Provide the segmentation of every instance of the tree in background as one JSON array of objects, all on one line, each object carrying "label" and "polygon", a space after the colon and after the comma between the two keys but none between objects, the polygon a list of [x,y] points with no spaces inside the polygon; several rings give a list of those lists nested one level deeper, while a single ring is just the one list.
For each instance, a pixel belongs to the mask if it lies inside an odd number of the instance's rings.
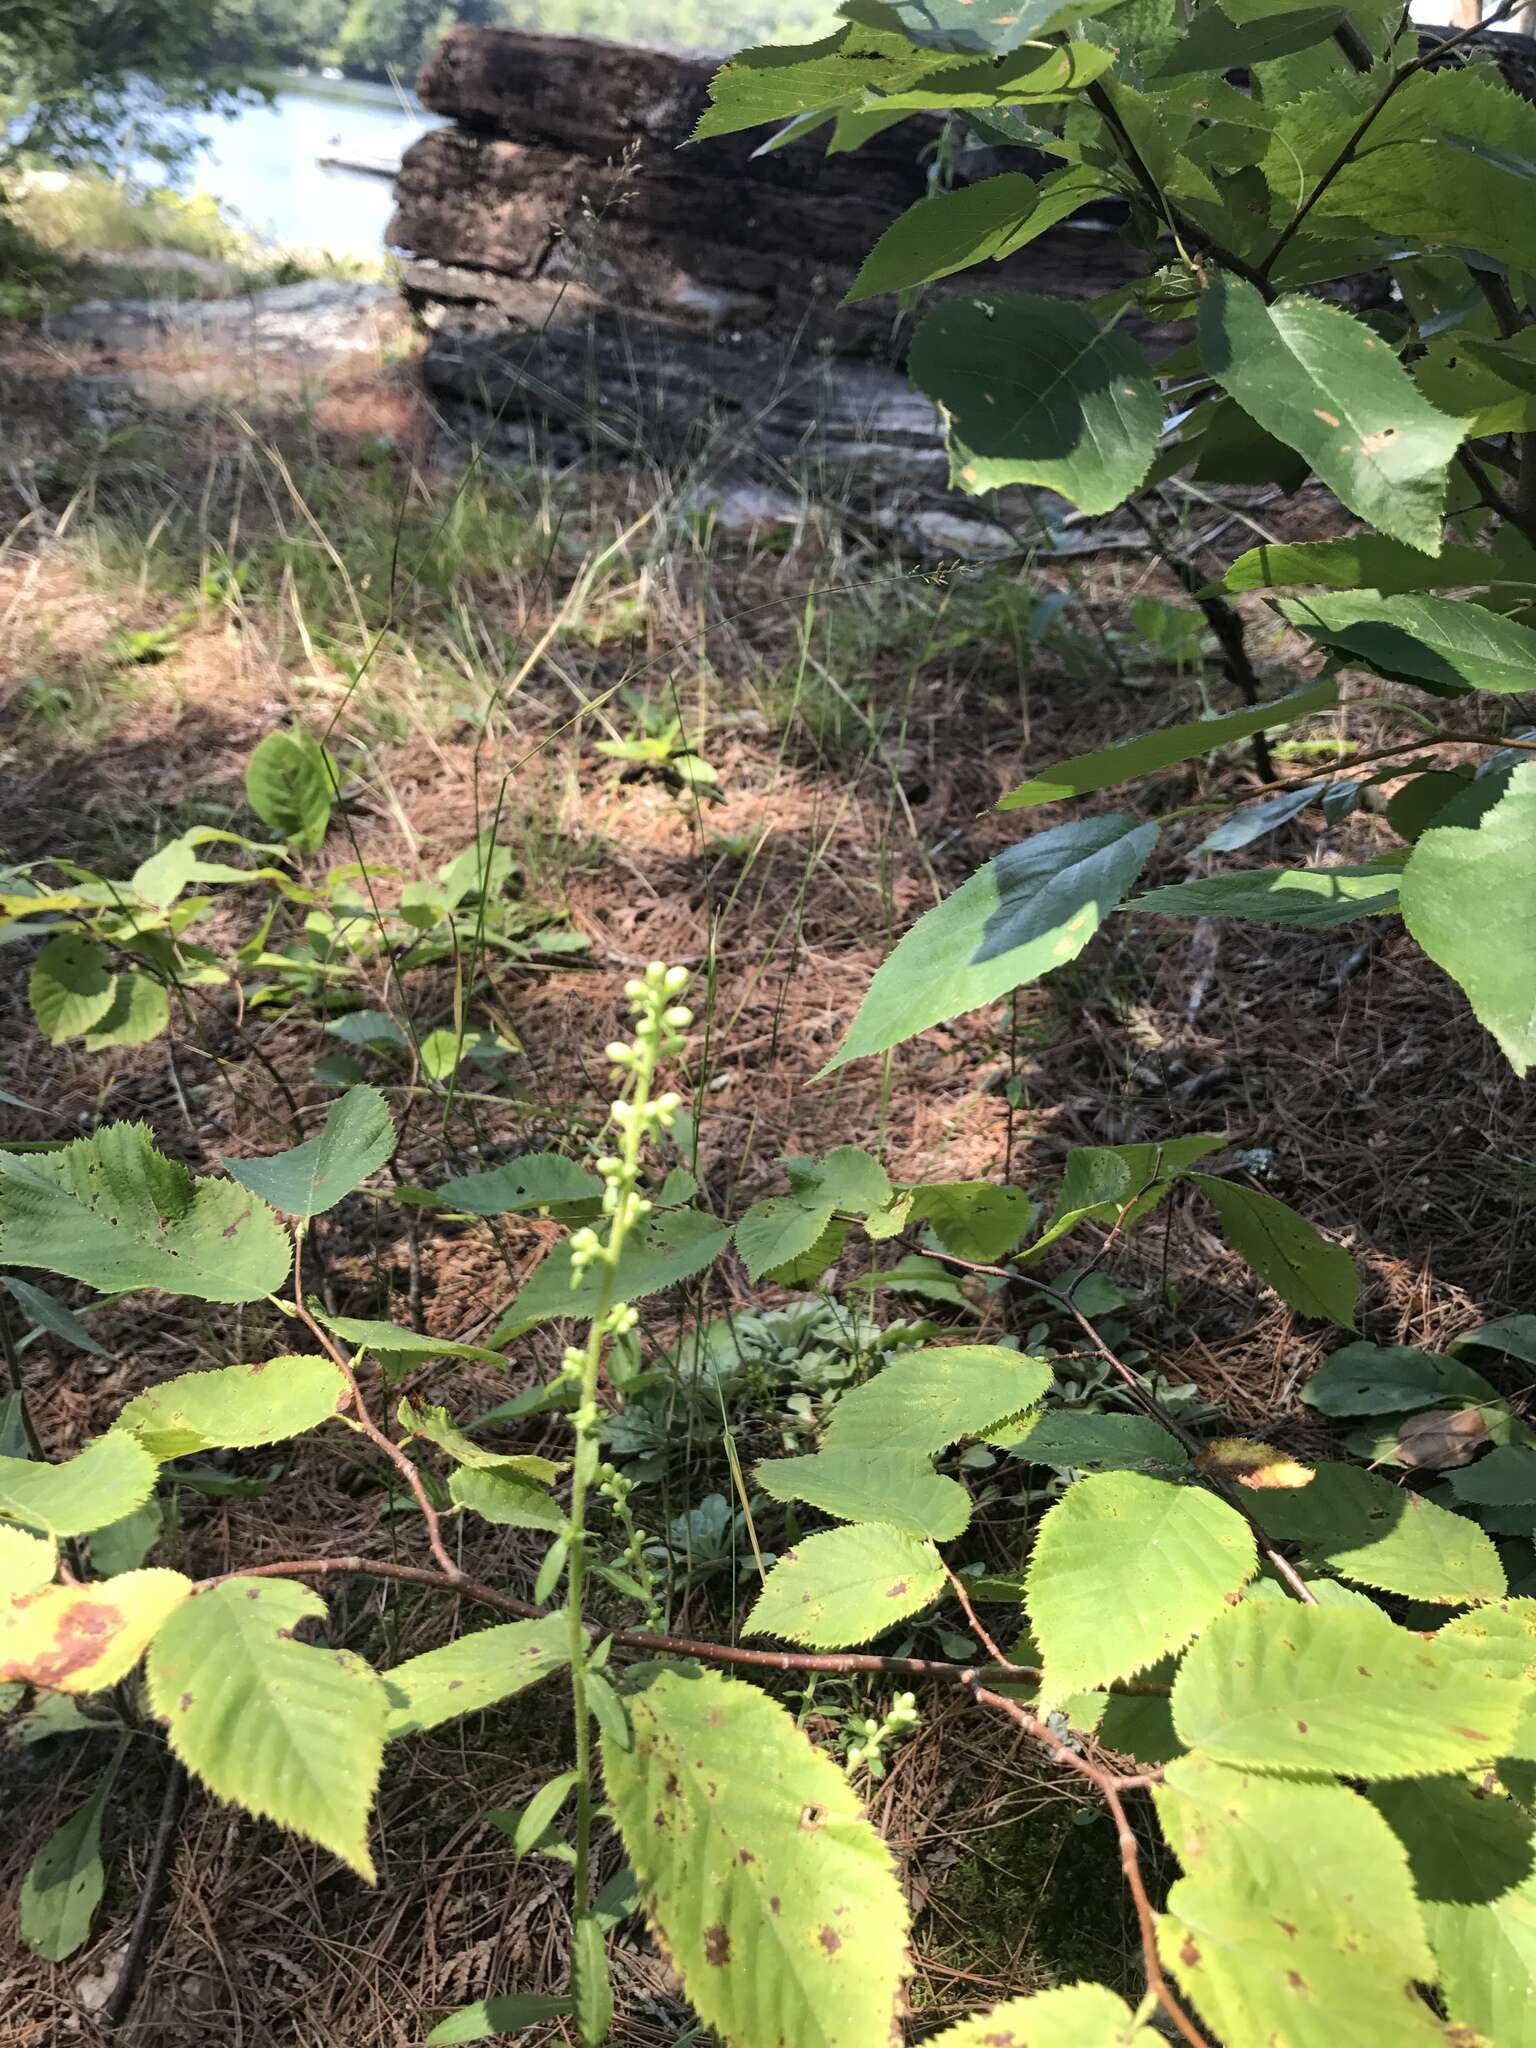
[{"label": "tree in background", "polygon": [[232,104],[251,87],[251,68],[260,50],[239,10],[224,0],[7,0],[0,12],[0,167],[39,157],[66,168],[107,164],[144,156],[171,163],[191,146],[189,136],[166,124],[181,112]]}]

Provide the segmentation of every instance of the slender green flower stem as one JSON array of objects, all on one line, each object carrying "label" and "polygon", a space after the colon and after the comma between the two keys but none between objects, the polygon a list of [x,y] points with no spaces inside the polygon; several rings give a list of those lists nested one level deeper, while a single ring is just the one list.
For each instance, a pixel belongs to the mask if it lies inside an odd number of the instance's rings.
[{"label": "slender green flower stem", "polygon": [[677,1105],[675,1096],[652,1100],[651,1090],[658,1062],[675,1039],[677,1024],[689,1022],[688,1013],[670,1007],[687,979],[682,970],[654,966],[627,989],[639,1018],[633,1047],[610,1045],[609,1056],[626,1080],[611,1116],[619,1131],[618,1155],[601,1161],[608,1226],[605,1243],[591,1229],[573,1234],[572,1256],[575,1279],[592,1263],[603,1266],[601,1289],[583,1353],[567,1353],[566,1368],[578,1376],[579,1400],[572,1419],[577,1441],[567,1534],[567,1601],[576,1780],[574,1911],[578,1920],[585,1914],[589,1898],[593,1811],[589,1670],[591,1647],[584,1624],[588,1492],[599,1466],[597,1394],[605,1341],[625,1328],[626,1309],[614,1303],[618,1266],[630,1231],[651,1206],[638,1195],[642,1149],[649,1130],[665,1127]]}]

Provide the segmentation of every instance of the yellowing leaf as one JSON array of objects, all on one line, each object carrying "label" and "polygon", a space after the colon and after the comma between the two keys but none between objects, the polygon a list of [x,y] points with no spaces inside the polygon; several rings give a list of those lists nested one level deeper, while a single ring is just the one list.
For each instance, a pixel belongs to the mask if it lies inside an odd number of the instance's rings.
[{"label": "yellowing leaf", "polygon": [[16,1600],[0,1612],[0,1681],[18,1680],[69,1694],[95,1692],[114,1684],[132,1670],[164,1622],[190,1594],[191,1582],[177,1571],[146,1569],[83,1585],[50,1585]]},{"label": "yellowing leaf", "polygon": [[1235,1482],[1256,1490],[1301,1488],[1312,1482],[1313,1471],[1274,1446],[1243,1437],[1216,1439],[1207,1444],[1196,1459],[1197,1468],[1210,1475]]}]

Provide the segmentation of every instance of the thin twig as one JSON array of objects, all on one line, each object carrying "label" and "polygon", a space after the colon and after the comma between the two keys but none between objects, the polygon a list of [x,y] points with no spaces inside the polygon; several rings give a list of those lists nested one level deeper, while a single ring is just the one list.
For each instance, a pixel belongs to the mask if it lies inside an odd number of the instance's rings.
[{"label": "thin twig", "polygon": [[1124,1778],[1095,1765],[1076,1751],[1041,1720],[1017,1702],[986,1689],[973,1679],[966,1688],[979,1703],[1003,1713],[1059,1762],[1089,1782],[1104,1801],[1116,1827],[1122,1871],[1136,1911],[1143,1959],[1148,1985],[1172,2025],[1190,2048],[1209,2048],[1209,2044],[1173,1992],[1163,1972],[1156,1942],[1156,1918],[1141,1875],[1138,1844],[1125,1812],[1122,1795],[1128,1790],[1139,1789],[1161,1781],[1161,1772],[1150,1772]]},{"label": "thin twig", "polygon": [[945,1573],[972,1630],[992,1659],[1005,1670],[1016,1671],[1020,1669],[1001,1649],[979,1620],[966,1588],[957,1574],[944,1564]]},{"label": "thin twig", "polygon": [[372,1420],[352,1367],[334,1341],[309,1311],[303,1295],[302,1274],[302,1232],[294,1233],[294,1298],[298,1316],[319,1343],[345,1379],[357,1427],[402,1474],[421,1511],[426,1525],[429,1547],[442,1572],[450,1577],[457,1576],[457,1567],[442,1538],[439,1516],[428,1495],[420,1470],[402,1447],[392,1442]]},{"label": "thin twig", "polygon": [[[607,1631],[616,1647],[756,1669],[806,1673],[878,1675],[966,1683],[976,1667],[940,1660],[861,1653],[804,1653],[749,1649],[691,1638],[640,1631]],[[198,1582],[194,1590],[200,1594],[234,1578],[355,1575],[414,1585],[462,1597],[514,1619],[548,1620],[549,1610],[502,1593],[458,1570],[446,1574],[428,1568],[346,1555],[248,1565]],[[1167,1698],[1172,1688],[1156,1682],[1117,1681],[1101,1690],[1123,1696]],[[1038,1682],[1045,1676],[1040,1667],[1001,1661],[994,1675]]]},{"label": "thin twig", "polygon": [[121,2026],[130,2014],[145,1971],[156,1922],[170,1884],[180,1817],[187,1786],[187,1773],[178,1759],[166,1750],[167,1773],[157,1825],[140,1890],[138,1902],[116,1983],[101,2012],[101,2024],[109,2030]]}]

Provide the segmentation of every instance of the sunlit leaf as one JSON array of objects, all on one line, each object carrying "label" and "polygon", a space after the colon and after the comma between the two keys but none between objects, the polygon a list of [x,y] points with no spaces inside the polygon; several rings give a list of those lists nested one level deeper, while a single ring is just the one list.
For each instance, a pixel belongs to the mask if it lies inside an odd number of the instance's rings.
[{"label": "sunlit leaf", "polygon": [[745,1625],[747,1633],[776,1635],[820,1649],[849,1648],[868,1641],[929,1604],[945,1585],[943,1566],[933,1544],[888,1526],[858,1524],[834,1528],[800,1539],[771,1569]]},{"label": "sunlit leaf", "polygon": [[1236,1511],[1205,1490],[1121,1470],[1081,1479],[1044,1515],[1030,1560],[1025,1596],[1031,1627],[1046,1667],[1046,1689],[1051,1700],[1135,1675],[1184,1643],[1234,1599],[1258,1568],[1254,1534]]},{"label": "sunlit leaf", "polygon": [[1363,1779],[1394,1779],[1478,1769],[1505,1754],[1530,1690],[1525,1680],[1501,1671],[1472,1644],[1444,1632],[1425,1640],[1368,1608],[1247,1599],[1215,1617],[1186,1654],[1172,1693],[1174,1724],[1183,1742],[1233,1766],[1286,1773],[1336,1772]]},{"label": "sunlit leaf", "polygon": [[289,1580],[234,1577],[181,1605],[155,1637],[147,1667],[150,1703],[175,1754],[216,1796],[318,1842],[370,1882],[374,1881],[366,1831],[384,1747],[387,1695],[376,1673],[348,1651],[305,1644],[294,1634],[301,1621],[326,1615],[325,1603],[312,1591]]},{"label": "sunlit leaf", "polygon": [[865,1816],[841,1769],[813,1746],[786,1709],[754,1687],[709,1672],[668,1667],[627,1700],[634,1740],[627,1750],[603,1736],[605,1784],[648,1915],[685,1983],[691,2007],[728,2048],[763,2048],[773,2040],[803,2048],[872,2048],[893,2038],[901,2011],[908,1914],[890,1853]]},{"label": "sunlit leaf", "polygon": [[323,1131],[290,1150],[261,1159],[220,1160],[232,1178],[284,1213],[305,1220],[330,1209],[386,1162],[396,1146],[393,1120],[383,1095],[370,1085],[354,1086],[328,1106]]},{"label": "sunlit leaf", "polygon": [[0,1681],[15,1679],[63,1693],[89,1693],[111,1687],[132,1670],[151,1641],[191,1594],[191,1582],[177,1571],[148,1568],[85,1584],[47,1585],[0,1610]]},{"label": "sunlit leaf", "polygon": [[384,1733],[391,1739],[432,1728],[457,1717],[493,1706],[533,1685],[567,1664],[570,1645],[569,1622],[563,1612],[538,1620],[520,1621],[469,1633],[442,1647],[380,1672],[389,1704]]},{"label": "sunlit leaf", "polygon": [[844,1043],[823,1071],[830,1072],[854,1058],[886,1050],[933,1026],[988,1004],[1075,959],[1136,880],[1157,841],[1158,827],[1124,812],[1079,819],[1036,834],[990,860],[949,897],[919,918],[876,972]]},{"label": "sunlit leaf", "polygon": [[168,1460],[213,1448],[243,1448],[280,1441],[307,1431],[344,1410],[351,1398],[345,1381],[333,1362],[318,1354],[298,1354],[248,1366],[240,1365],[182,1375],[133,1397],[121,1411],[114,1429],[130,1431],[155,1460]]}]

